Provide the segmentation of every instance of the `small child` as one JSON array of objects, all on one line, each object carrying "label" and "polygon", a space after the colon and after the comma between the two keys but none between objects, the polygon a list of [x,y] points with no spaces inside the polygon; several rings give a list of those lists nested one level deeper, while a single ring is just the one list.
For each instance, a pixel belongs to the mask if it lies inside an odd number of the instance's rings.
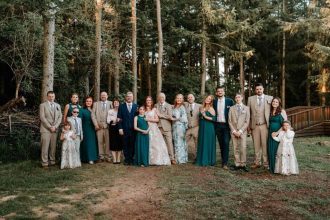
[{"label": "small child", "polygon": [[135,150],[134,163],[135,165],[144,167],[145,166],[149,166],[149,137],[148,132],[149,134],[149,128],[148,123],[145,119],[145,107],[141,105],[138,109],[139,115],[134,117],[134,128],[137,132],[135,143]]},{"label": "small child", "polygon": [[76,159],[75,141],[74,141],[76,137],[75,133],[72,129],[71,124],[68,122],[64,122],[64,127],[61,134],[60,140],[63,141],[62,146],[61,166],[60,168],[62,169],[67,168],[71,168],[80,167],[81,165],[80,161],[77,162]]},{"label": "small child", "polygon": [[280,142],[277,152],[275,166],[275,172],[273,173],[278,173],[284,175],[299,174],[298,164],[297,161],[293,145],[293,140],[295,133],[290,129],[291,125],[289,121],[284,121],[282,124],[282,128],[280,131],[272,133],[272,138],[276,141]]}]

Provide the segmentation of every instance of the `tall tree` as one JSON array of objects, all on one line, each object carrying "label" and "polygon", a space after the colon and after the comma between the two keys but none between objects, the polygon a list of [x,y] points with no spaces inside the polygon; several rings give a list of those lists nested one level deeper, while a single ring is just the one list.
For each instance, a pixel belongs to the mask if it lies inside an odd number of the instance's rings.
[{"label": "tall tree", "polygon": [[133,90],[134,100],[137,100],[137,25],[136,6],[136,0],[131,0],[131,11],[132,15],[131,19],[132,27],[132,65],[133,83]]},{"label": "tall tree", "polygon": [[158,53],[157,72],[157,94],[161,92],[162,90],[162,72],[163,54],[163,38],[161,16],[161,5],[160,0],[156,0],[156,7],[157,21],[158,39]]},{"label": "tall tree", "polygon": [[96,0],[95,15],[95,41],[96,45],[95,50],[95,61],[94,80],[94,98],[95,100],[99,100],[100,92],[100,87],[101,57],[102,37],[102,16],[103,0]]}]

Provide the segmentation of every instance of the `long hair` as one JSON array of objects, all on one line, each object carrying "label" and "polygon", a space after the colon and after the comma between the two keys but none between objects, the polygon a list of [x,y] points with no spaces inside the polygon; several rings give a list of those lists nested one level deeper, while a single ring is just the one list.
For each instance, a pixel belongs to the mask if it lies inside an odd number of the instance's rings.
[{"label": "long hair", "polygon": [[83,108],[87,108],[86,103],[87,98],[88,99],[92,99],[92,104],[91,108],[93,108],[94,101],[92,96],[89,96],[85,97],[83,105]]},{"label": "long hair", "polygon": [[[181,96],[184,102],[184,96],[181,94],[177,94],[175,97],[174,104],[174,108],[175,108],[179,105],[176,100],[177,100],[178,97]],[[180,105],[180,106],[183,105],[183,101]]]},{"label": "long hair", "polygon": [[152,97],[151,96],[147,96],[145,99],[144,105],[146,110],[147,108],[147,99],[150,98],[151,100],[151,111],[154,107],[154,102]]},{"label": "long hair", "polygon": [[206,103],[205,102],[208,97],[211,97],[211,100],[209,105],[211,105],[207,108],[210,109],[208,108],[213,107],[213,103],[214,97],[213,95],[207,95],[203,100],[203,107],[204,109],[206,107]]},{"label": "long hair", "polygon": [[281,99],[279,97],[275,97],[272,99],[271,106],[270,114],[273,115],[274,106],[273,108],[272,104],[274,100],[278,100],[279,104],[278,108],[277,106],[274,116],[275,115],[281,114],[282,110],[282,106]]}]

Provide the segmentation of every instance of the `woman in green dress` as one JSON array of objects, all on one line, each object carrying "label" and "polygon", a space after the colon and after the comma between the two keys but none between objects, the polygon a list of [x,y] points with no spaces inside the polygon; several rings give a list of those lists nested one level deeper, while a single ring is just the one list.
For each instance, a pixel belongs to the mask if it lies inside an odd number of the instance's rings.
[{"label": "woman in green dress", "polygon": [[215,111],[213,107],[213,96],[209,95],[204,99],[202,108],[200,110],[200,116],[199,125],[198,138],[197,155],[196,164],[200,166],[214,166],[216,163],[216,137],[215,132],[214,125],[213,121],[216,120],[216,115]]},{"label": "woman in green dress", "polygon": [[286,112],[282,109],[281,102],[280,98],[276,97],[274,97],[271,103],[271,108],[269,122],[268,143],[267,152],[268,150],[269,169],[271,173],[274,173],[276,157],[278,147],[279,143],[272,138],[271,134],[280,130],[282,126],[283,121],[287,120],[287,117]]},{"label": "woman in green dress", "polygon": [[71,96],[71,103],[67,104],[64,109],[63,116],[63,123],[65,123],[67,119],[67,117],[73,116],[72,115],[72,111],[74,108],[78,108],[79,109],[79,113],[78,117],[80,117],[81,119],[82,114],[80,110],[81,110],[82,107],[79,104],[79,97],[77,93],[73,93]]},{"label": "woman in green dress", "polygon": [[84,137],[82,142],[80,146],[80,153],[81,161],[87,163],[92,164],[95,162],[94,161],[98,160],[98,150],[96,134],[94,125],[92,121],[91,114],[92,114],[93,98],[88,96],[85,100],[84,104],[84,108],[80,110],[81,117],[82,121],[82,126]]},{"label": "woman in green dress", "polygon": [[149,166],[149,134],[148,136],[149,131],[149,127],[148,123],[145,118],[145,107],[141,105],[138,109],[139,115],[134,117],[134,128],[137,132],[135,142],[135,148],[134,163],[135,165],[144,167],[145,166]]}]

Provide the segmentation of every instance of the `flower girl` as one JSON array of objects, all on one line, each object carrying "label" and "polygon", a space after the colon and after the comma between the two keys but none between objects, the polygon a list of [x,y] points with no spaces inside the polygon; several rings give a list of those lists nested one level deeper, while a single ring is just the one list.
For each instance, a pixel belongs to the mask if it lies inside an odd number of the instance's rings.
[{"label": "flower girl", "polygon": [[79,162],[77,159],[75,145],[74,139],[76,138],[75,132],[73,131],[70,123],[65,121],[64,126],[64,127],[62,131],[60,139],[63,141],[62,146],[61,166],[60,169],[69,168],[81,167],[80,159],[79,157]]},{"label": "flower girl", "polygon": [[293,145],[293,140],[295,133],[290,128],[291,126],[289,121],[284,121],[282,124],[282,129],[277,132],[272,132],[272,136],[274,140],[280,142],[277,152],[275,166],[275,172],[273,173],[278,173],[284,175],[299,174],[298,164],[297,161]]}]

